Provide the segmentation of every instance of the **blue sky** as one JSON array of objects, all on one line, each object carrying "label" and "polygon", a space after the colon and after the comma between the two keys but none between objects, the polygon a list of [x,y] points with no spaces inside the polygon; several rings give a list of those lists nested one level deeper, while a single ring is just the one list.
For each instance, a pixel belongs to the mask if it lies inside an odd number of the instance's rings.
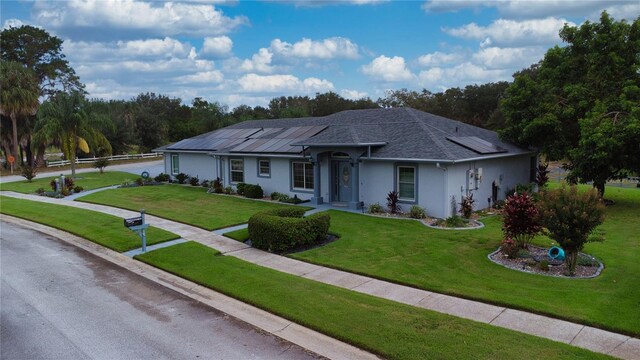
[{"label": "blue sky", "polygon": [[241,104],[266,105],[271,98],[283,95],[312,95],[318,92],[334,91],[347,98],[369,97],[375,99],[384,96],[386,90],[405,88],[416,90],[427,89],[434,92],[453,87],[512,79],[513,73],[538,61],[549,47],[561,43],[557,33],[564,23],[576,25],[588,20],[597,20],[601,11],[606,9],[614,18],[632,20],[640,15],[640,2],[623,0],[597,1],[579,0],[529,1],[388,1],[372,0],[318,1],[178,1],[170,2],[129,0],[7,1],[1,3],[1,24],[5,27],[26,24],[40,27],[64,40],[63,51],[87,88],[90,97],[110,99],[129,99],[142,92],[154,92],[180,98],[187,104],[196,96],[233,107]]}]

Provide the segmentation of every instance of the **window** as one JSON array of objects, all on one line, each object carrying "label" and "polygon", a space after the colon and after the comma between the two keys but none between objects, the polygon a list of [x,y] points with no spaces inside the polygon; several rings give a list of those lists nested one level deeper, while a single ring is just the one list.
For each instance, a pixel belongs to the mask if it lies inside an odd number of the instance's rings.
[{"label": "window", "polygon": [[270,177],[270,160],[266,159],[262,159],[264,160],[258,160],[258,176],[263,177]]},{"label": "window", "polygon": [[403,200],[407,200],[414,201],[416,197],[415,194],[416,183],[415,169],[417,168],[410,166],[397,166],[397,186],[399,195],[399,199]]},{"label": "window", "polygon": [[294,189],[314,190],[314,182],[313,167],[310,162],[292,162],[293,186]]},{"label": "window", "polygon": [[177,154],[172,154],[171,157],[171,171],[172,175],[180,174],[179,173],[179,155]]},{"label": "window", "polygon": [[231,182],[234,183],[244,182],[244,163],[242,159],[232,159],[230,160]]}]

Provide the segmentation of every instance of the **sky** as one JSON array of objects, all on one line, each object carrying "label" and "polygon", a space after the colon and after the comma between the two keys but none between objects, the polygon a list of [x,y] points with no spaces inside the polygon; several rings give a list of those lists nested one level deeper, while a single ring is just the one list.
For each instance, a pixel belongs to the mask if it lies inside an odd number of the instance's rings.
[{"label": "sky", "polygon": [[350,99],[366,97],[376,100],[391,89],[442,91],[448,88],[499,81],[511,81],[513,73],[539,61],[549,47],[563,44],[557,33],[564,24],[579,25],[586,21],[597,21],[604,9],[617,20],[626,19],[630,21],[640,16],[640,2],[623,0],[595,1],[582,0],[528,1],[505,0],[483,1],[386,1],[382,0],[306,1],[252,1],[198,0],[169,2],[130,0],[9,1],[0,2],[0,23],[4,27],[30,25],[42,28],[63,40],[63,53],[86,87],[90,98],[130,99],[144,92],[153,92],[181,99],[187,105],[196,97],[219,102],[232,108],[241,104],[266,106],[272,97],[313,94],[332,91]]}]

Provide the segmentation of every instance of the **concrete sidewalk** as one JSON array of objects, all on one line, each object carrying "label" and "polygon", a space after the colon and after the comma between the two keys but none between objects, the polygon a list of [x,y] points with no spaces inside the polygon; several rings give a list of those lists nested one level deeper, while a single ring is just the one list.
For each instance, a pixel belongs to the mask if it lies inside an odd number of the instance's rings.
[{"label": "concrete sidewalk", "polygon": [[[196,227],[148,215],[146,216],[148,223],[159,228],[176,233],[185,239],[195,241],[218,250],[225,255],[235,257],[262,266],[309,279],[421,308],[448,314],[505,328],[565,343],[625,359],[640,359],[640,339],[566,321],[530,313],[413,288],[308,263],[254,249],[245,244]],[[120,217],[128,217],[135,216],[135,212],[101,205],[73,202],[62,202],[57,199],[2,191],[2,195],[69,206],[102,212]]]}]

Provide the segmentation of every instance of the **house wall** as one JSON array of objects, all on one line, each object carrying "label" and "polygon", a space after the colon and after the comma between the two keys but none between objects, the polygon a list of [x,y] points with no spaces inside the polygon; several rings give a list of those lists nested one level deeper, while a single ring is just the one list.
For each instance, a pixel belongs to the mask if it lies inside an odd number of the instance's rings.
[{"label": "house wall", "polygon": [[491,159],[479,161],[461,163],[447,166],[447,187],[446,216],[450,216],[452,211],[450,203],[451,196],[455,196],[456,203],[460,203],[463,196],[467,196],[467,171],[482,168],[482,177],[481,181],[476,181],[475,186],[471,191],[475,200],[474,209],[478,210],[489,207],[487,199],[492,196],[492,183],[495,182],[498,186],[498,200],[502,200],[506,199],[505,190],[513,188],[518,184],[525,184],[529,183],[529,177],[530,155]]},{"label": "house wall", "polygon": [[[212,157],[205,154],[189,153],[179,153],[179,172],[184,173],[192,177],[196,176],[201,180],[210,180],[215,179],[216,173],[215,161]],[[165,153],[165,173],[171,174],[171,153]]]}]

